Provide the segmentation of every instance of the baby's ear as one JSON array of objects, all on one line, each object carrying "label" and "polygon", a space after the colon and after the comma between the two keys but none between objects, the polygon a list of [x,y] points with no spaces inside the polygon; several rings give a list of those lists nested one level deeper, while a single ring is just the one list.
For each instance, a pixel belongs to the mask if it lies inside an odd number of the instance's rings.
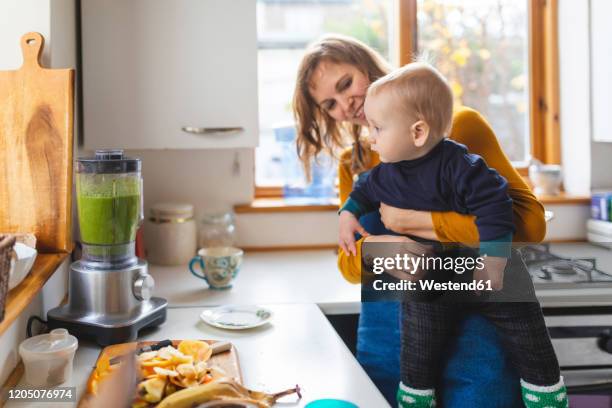
[{"label": "baby's ear", "polygon": [[411,131],[416,148],[417,147],[423,147],[427,142],[430,132],[430,128],[426,121],[421,120],[416,121],[411,127]]}]

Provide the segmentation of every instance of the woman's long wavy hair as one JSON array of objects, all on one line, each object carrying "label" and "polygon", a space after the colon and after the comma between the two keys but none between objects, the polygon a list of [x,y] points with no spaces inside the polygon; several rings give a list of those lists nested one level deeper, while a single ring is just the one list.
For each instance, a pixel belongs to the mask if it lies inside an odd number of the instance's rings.
[{"label": "woman's long wavy hair", "polygon": [[354,145],[351,163],[351,170],[355,174],[365,170],[370,158],[369,150],[360,139],[362,132],[362,125],[339,123],[320,108],[310,94],[309,88],[312,75],[321,61],[350,64],[366,74],[371,83],[390,72],[390,68],[383,58],[374,50],[365,44],[350,37],[339,35],[327,35],[310,45],[302,59],[298,71],[292,106],[297,128],[297,153],[304,167],[307,177],[310,178],[312,160],[323,150],[336,158],[337,149],[344,147],[344,135],[350,135]]}]

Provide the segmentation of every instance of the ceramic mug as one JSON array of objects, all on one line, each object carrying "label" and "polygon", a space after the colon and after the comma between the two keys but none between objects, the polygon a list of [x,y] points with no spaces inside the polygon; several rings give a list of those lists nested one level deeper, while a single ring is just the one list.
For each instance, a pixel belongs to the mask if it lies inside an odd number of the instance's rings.
[{"label": "ceramic mug", "polygon": [[[198,255],[191,259],[189,266],[190,272],[195,276],[206,281],[211,289],[227,289],[232,287],[231,281],[236,277],[242,263],[243,253],[242,249],[231,247],[212,247],[208,248],[203,248],[198,251]],[[202,272],[197,271],[197,264]]]}]

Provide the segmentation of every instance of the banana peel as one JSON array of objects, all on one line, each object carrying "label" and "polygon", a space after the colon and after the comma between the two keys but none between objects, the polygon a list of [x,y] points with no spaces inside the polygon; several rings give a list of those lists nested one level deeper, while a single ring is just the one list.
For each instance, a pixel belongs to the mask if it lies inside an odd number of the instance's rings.
[{"label": "banana peel", "polygon": [[209,383],[177,391],[163,399],[157,406],[157,408],[191,408],[200,404],[211,401],[224,401],[236,403],[250,403],[262,408],[269,408],[273,406],[277,400],[287,395],[296,393],[300,399],[301,397],[299,386],[274,394],[270,394],[262,392],[250,390],[238,383],[233,378],[221,378]]}]

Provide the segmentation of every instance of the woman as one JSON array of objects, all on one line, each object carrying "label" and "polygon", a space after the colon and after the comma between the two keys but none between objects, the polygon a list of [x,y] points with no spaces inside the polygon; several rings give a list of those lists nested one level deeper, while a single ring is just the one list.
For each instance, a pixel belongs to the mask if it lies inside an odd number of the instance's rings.
[{"label": "woman", "polygon": [[[303,58],[299,68],[293,104],[298,130],[297,144],[298,152],[308,174],[311,160],[322,151],[333,152],[344,145],[343,135],[350,134],[352,147],[341,155],[339,171],[341,203],[347,198],[356,176],[378,164],[378,158],[361,139],[362,129],[368,125],[363,110],[366,91],[370,83],[389,72],[390,68],[378,54],[361,42],[342,36],[329,36],[312,45]],[[521,406],[517,375],[509,366],[494,327],[482,317],[473,314],[463,322],[457,337],[450,345],[440,389],[443,407],[512,407]],[[516,231],[514,242],[540,242],[545,234],[544,209],[504,154],[487,122],[474,110],[464,108],[455,112],[450,138],[466,145],[471,152],[481,155],[489,164],[508,180],[509,193],[512,198]],[[395,405],[395,393],[399,379],[399,309],[397,303],[362,303],[358,334],[358,359],[391,404]],[[383,205],[379,213],[386,226],[397,233],[414,235],[445,242],[478,242],[478,236],[473,216],[447,212],[426,212],[394,209]],[[377,214],[371,214],[359,221],[371,235],[358,241],[356,257],[340,251],[338,261],[340,271],[349,282],[360,283],[361,271],[361,244],[365,241],[396,241],[400,239],[384,228]],[[477,398],[483,388],[489,393],[486,402]]]}]

